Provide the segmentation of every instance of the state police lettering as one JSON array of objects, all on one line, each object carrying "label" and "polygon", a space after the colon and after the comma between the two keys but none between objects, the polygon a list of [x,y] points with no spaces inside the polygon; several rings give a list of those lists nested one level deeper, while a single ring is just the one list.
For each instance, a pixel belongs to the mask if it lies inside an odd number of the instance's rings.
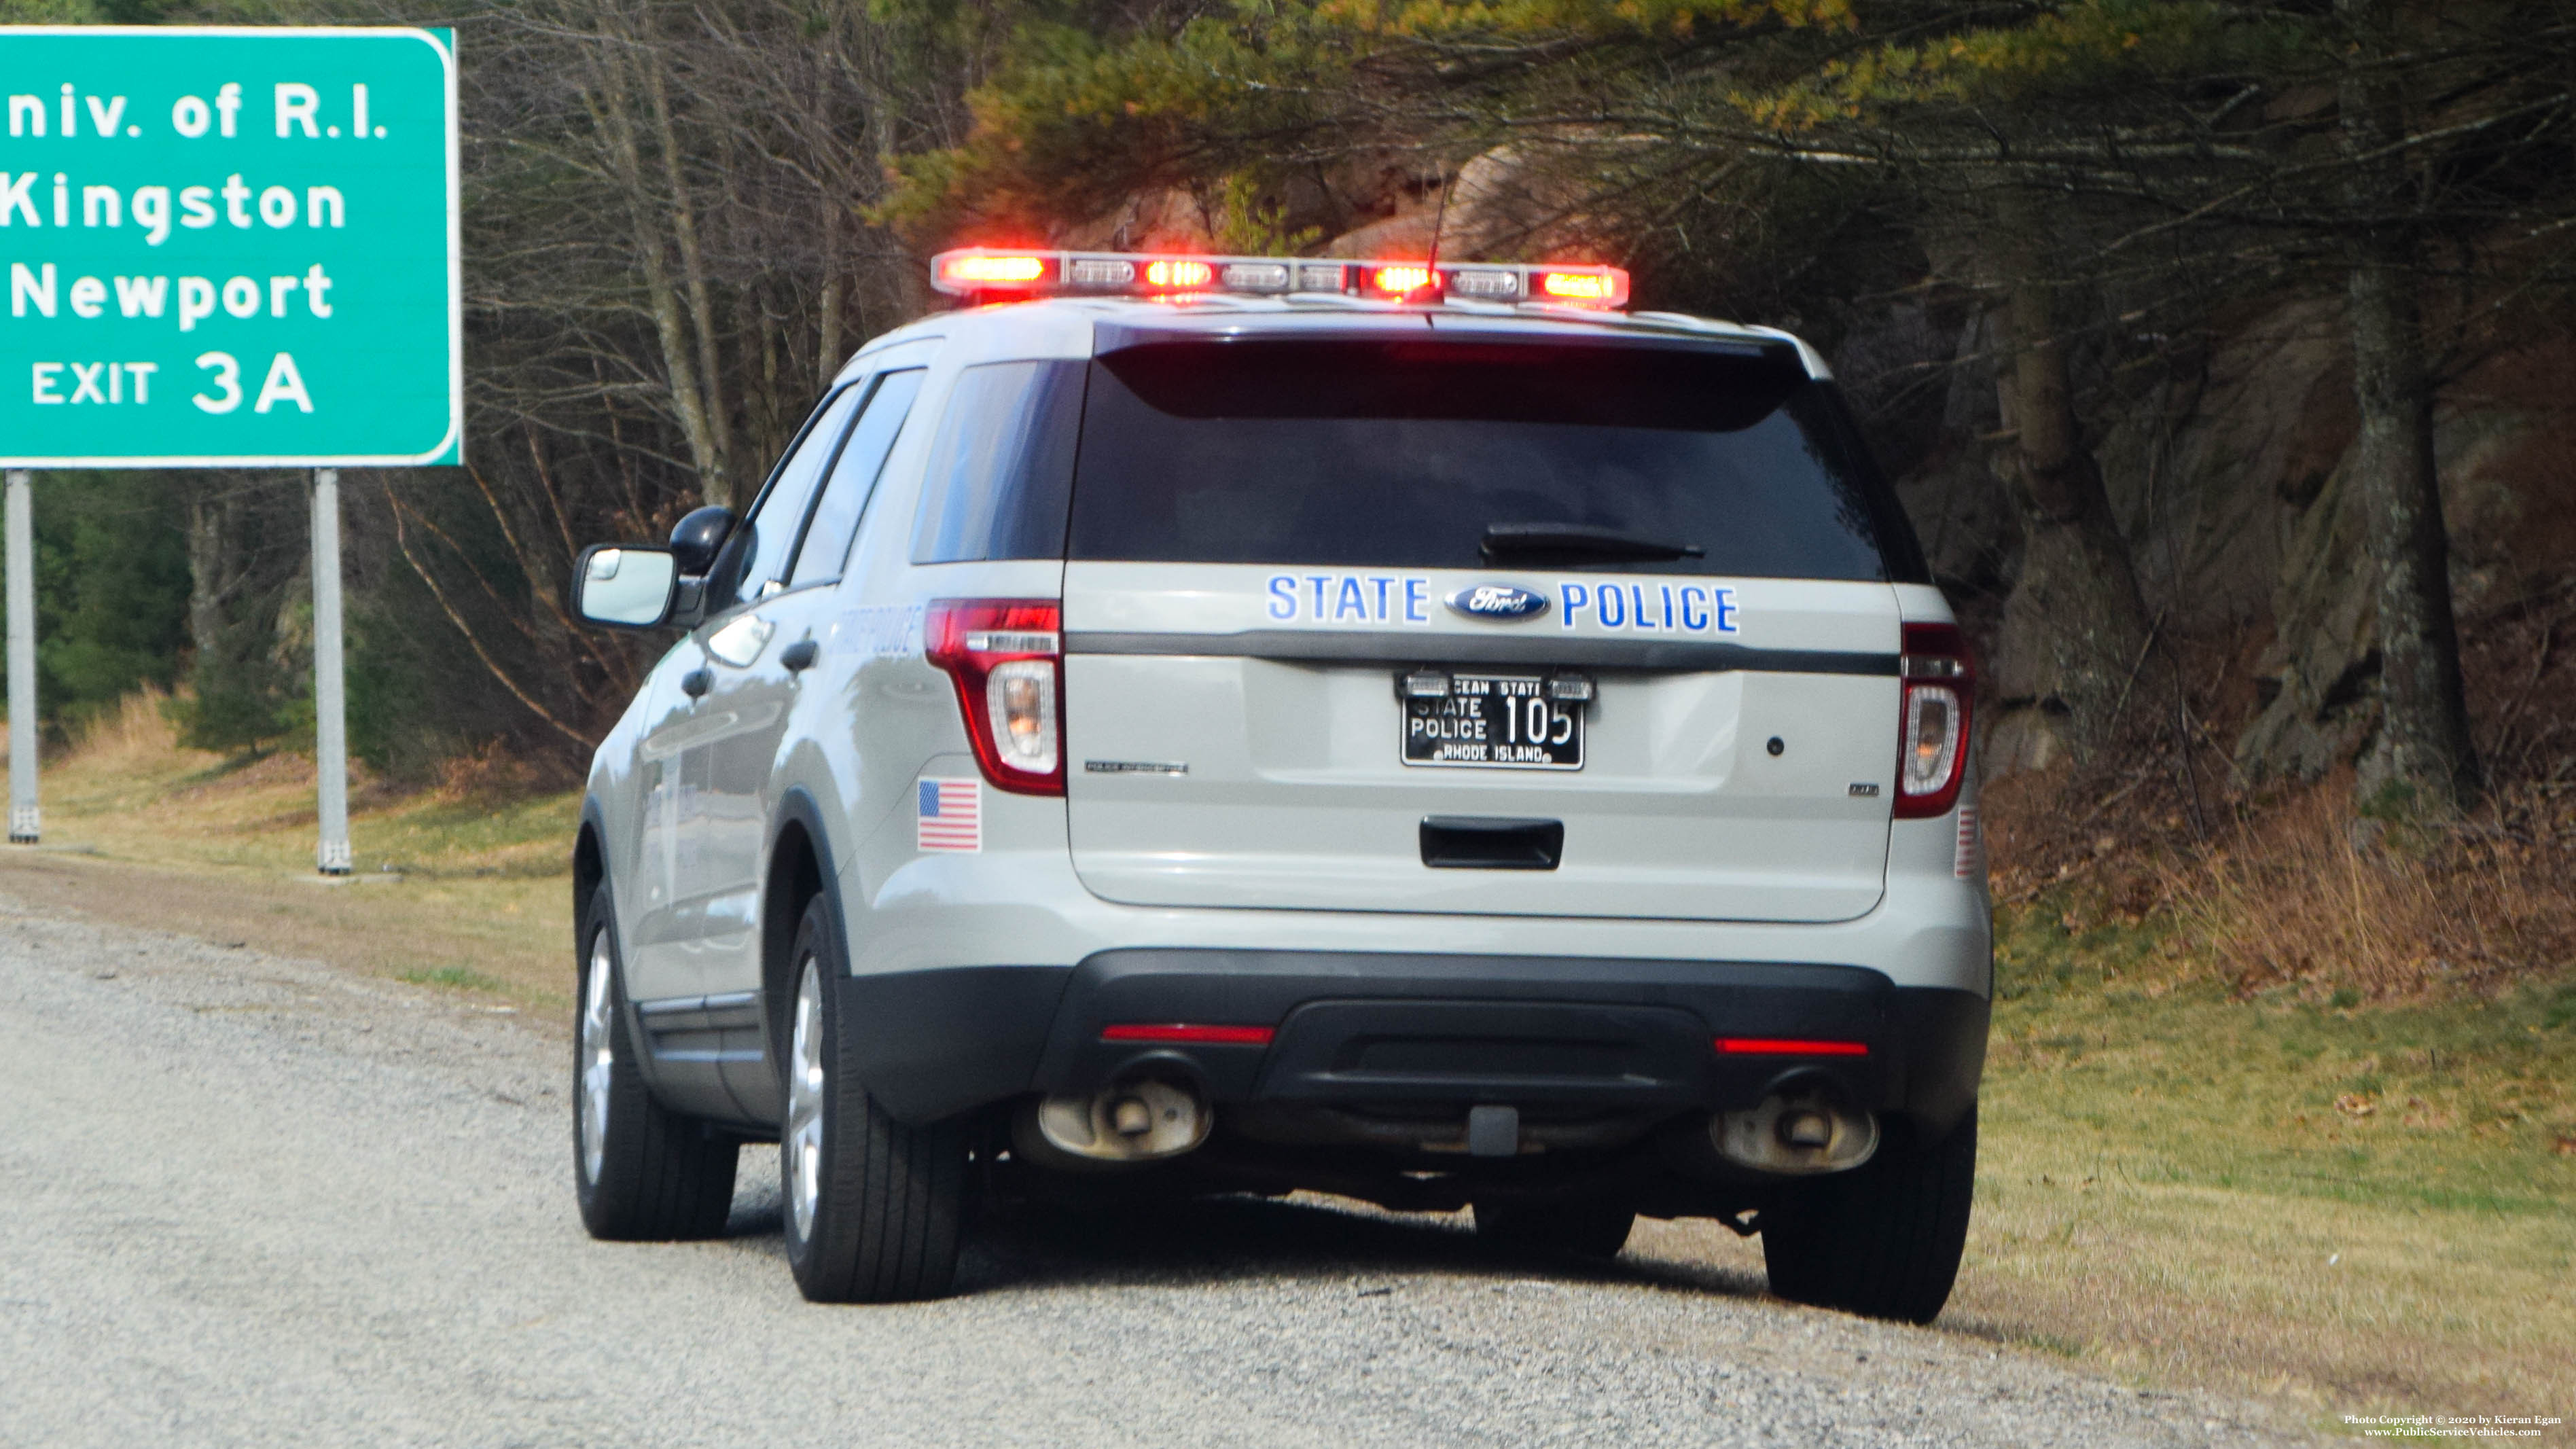
[{"label": "state police lettering", "polygon": [[[1603,631],[1727,636],[1741,633],[1742,610],[1732,585],[1604,580],[1560,581],[1554,585],[1561,629],[1575,629],[1580,621]],[[1271,575],[1266,582],[1265,610],[1269,618],[1280,623],[1429,625],[1436,596],[1430,577],[1398,574],[1320,572]]]},{"label": "state police lettering", "polygon": [[1600,628],[1620,631],[1733,635],[1740,632],[1740,609],[1731,586],[1603,581],[1558,583],[1562,627],[1572,629],[1586,609]]},{"label": "state police lettering", "polygon": [[1320,574],[1274,575],[1267,582],[1267,612],[1271,619],[1284,621],[1430,624],[1431,581],[1423,576]]}]

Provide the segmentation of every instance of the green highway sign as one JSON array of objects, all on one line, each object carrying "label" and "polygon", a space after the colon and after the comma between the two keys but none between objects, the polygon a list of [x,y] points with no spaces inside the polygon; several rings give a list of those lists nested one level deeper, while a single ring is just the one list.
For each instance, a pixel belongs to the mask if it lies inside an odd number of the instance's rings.
[{"label": "green highway sign", "polygon": [[0,32],[0,265],[8,302],[0,317],[0,463],[13,468],[66,467],[415,465],[458,462],[463,434],[456,72],[452,31],[382,28],[24,27]]}]

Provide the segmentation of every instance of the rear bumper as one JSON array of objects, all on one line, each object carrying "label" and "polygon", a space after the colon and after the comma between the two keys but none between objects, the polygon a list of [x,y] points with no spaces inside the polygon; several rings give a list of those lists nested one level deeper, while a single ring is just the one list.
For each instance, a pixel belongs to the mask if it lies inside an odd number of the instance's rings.
[{"label": "rear bumper", "polygon": [[[1144,1071],[1194,1078],[1217,1104],[1372,1108],[1503,1103],[1526,1107],[1652,1113],[1749,1107],[1789,1084],[1822,1085],[1855,1106],[1910,1116],[1935,1133],[1946,1130],[1976,1097],[1990,1008],[1984,995],[1948,988],[1896,986],[1880,971],[1854,966],[1473,955],[1187,949],[1103,950],[1073,967],[981,967],[860,975],[851,980],[871,1092],[899,1119],[930,1121],[1024,1093],[1087,1094]],[[1106,1027],[1137,1022],[1272,1027],[1267,1044],[1104,1041]],[[1865,1055],[1751,1055],[1720,1052],[1717,1038],[1860,1043]]]}]

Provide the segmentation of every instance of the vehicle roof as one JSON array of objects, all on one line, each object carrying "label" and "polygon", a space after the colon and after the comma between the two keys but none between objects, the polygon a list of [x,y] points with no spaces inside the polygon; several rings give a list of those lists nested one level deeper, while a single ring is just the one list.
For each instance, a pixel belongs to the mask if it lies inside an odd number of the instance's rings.
[{"label": "vehicle roof", "polygon": [[1276,297],[1212,294],[1178,299],[1118,297],[1056,297],[964,308],[923,318],[871,339],[850,362],[853,370],[882,349],[931,338],[956,339],[978,355],[1085,356],[1151,335],[1198,334],[1209,336],[1396,333],[1418,329],[1444,334],[1536,340],[1646,340],[1788,343],[1795,346],[1811,377],[1829,377],[1825,362],[1804,341],[1777,329],[1664,312],[1629,313],[1603,310],[1451,301],[1428,305],[1321,294]]}]

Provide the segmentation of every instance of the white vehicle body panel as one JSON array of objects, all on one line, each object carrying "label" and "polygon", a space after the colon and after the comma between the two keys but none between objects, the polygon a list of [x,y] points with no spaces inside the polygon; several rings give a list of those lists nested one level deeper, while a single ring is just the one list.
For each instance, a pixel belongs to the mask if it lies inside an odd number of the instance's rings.
[{"label": "white vehicle body panel", "polygon": [[[1423,569],[1348,570],[1075,562],[1065,572],[1067,635],[1151,635],[1154,654],[1072,654],[1067,667],[1069,790],[1074,870],[1095,894],[1125,903],[1728,920],[1843,921],[1867,913],[1881,896],[1895,760],[1887,740],[1897,714],[1897,604],[1886,584]],[[1394,677],[1406,665],[1442,666],[1480,646],[1544,643],[1581,658],[1583,644],[1680,639],[1765,652],[1814,651],[1884,659],[1884,674],[1591,669],[1598,695],[1584,707],[1585,757],[1579,770],[1473,769],[1407,764],[1398,753],[1405,720]],[[1547,871],[1436,870],[1421,861],[1418,831],[1424,816],[1559,818],[1567,829],[1562,865]],[[1261,630],[1328,635],[1382,652],[1366,663],[1224,653]],[[1552,600],[1549,611],[1507,624],[1466,618],[1439,603],[1459,589],[1511,583]],[[1613,629],[1570,602],[1615,587],[1647,605],[1650,627]],[[1312,618],[1340,579],[1363,584],[1371,619],[1345,625]],[[1092,770],[1091,762],[1184,764],[1186,772]],[[1548,675],[1547,664],[1462,665],[1498,675]],[[1724,594],[1726,633],[1715,632],[1708,594]],[[1886,719],[1890,732],[1851,730],[1853,719]]]}]

